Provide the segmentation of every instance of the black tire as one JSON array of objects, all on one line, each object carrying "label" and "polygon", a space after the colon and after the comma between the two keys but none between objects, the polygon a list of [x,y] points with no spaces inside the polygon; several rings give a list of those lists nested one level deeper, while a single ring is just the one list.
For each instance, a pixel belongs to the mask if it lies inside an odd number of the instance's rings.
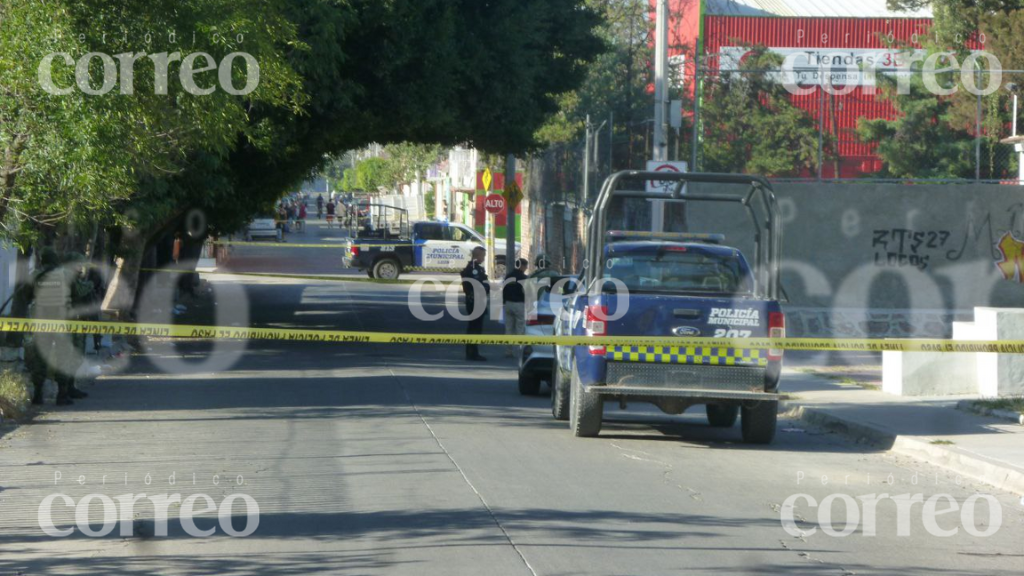
[{"label": "black tire", "polygon": [[370,268],[366,270],[366,272],[369,278],[374,278],[373,268]]},{"label": "black tire", "polygon": [[751,407],[743,406],[742,411],[741,427],[744,442],[755,444],[769,444],[773,441],[776,431],[778,412],[778,401],[761,401]]},{"label": "black tire", "polygon": [[711,427],[730,428],[734,426],[739,416],[739,405],[717,404],[707,404],[706,409],[707,419]]},{"label": "black tire", "polygon": [[569,383],[563,378],[561,370],[556,359],[553,363],[552,375],[550,382],[552,410],[552,414],[555,419],[561,421],[566,421],[570,418],[569,414],[570,394]]},{"label": "black tire", "polygon": [[388,280],[394,280],[398,279],[401,273],[401,266],[399,262],[392,258],[383,258],[374,263],[372,270],[373,278]]},{"label": "black tire", "polygon": [[603,400],[599,395],[585,392],[576,369],[574,365],[572,372],[570,403],[570,427],[575,437],[595,437],[600,433],[603,417]]},{"label": "black tire", "polygon": [[529,396],[537,396],[540,392],[541,384],[541,380],[535,375],[520,371],[518,378],[518,387],[520,395]]}]

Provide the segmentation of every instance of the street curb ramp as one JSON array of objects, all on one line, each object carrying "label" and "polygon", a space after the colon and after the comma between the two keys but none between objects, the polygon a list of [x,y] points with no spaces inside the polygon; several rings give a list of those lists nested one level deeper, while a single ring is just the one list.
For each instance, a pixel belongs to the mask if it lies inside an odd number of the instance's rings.
[{"label": "street curb ramp", "polygon": [[936,445],[926,438],[896,435],[880,427],[867,425],[844,418],[825,409],[786,402],[780,404],[780,413],[790,414],[803,421],[846,436],[860,444],[871,444],[892,452],[914,458],[1005,491],[1024,496],[1024,472],[1005,463],[964,450],[953,445]]}]

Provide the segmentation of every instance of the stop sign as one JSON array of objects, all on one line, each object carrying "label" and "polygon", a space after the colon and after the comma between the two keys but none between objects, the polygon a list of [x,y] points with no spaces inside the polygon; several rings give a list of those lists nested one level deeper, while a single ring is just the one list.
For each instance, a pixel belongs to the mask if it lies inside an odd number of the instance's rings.
[{"label": "stop sign", "polygon": [[497,214],[503,212],[505,209],[505,201],[504,197],[498,194],[490,194],[485,198],[484,207],[486,211],[492,214]]}]

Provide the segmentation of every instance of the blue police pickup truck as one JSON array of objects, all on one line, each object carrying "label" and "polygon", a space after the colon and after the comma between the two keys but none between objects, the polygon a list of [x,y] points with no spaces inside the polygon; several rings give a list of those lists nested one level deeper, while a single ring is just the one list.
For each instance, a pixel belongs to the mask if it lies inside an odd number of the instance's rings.
[{"label": "blue police pickup truck", "polygon": [[[781,234],[774,193],[766,180],[756,176],[622,172],[610,177],[599,195],[588,229],[587,261],[600,264],[585,267],[578,284],[564,288],[567,312],[557,320],[556,335],[591,336],[625,336],[733,339],[785,336],[785,319],[778,300],[780,289],[778,268]],[[741,426],[744,442],[767,444],[775,438],[783,351],[709,346],[557,346],[551,375],[552,411],[556,419],[569,420],[573,435],[584,437],[600,434],[605,401],[652,403],[667,414],[680,414],[692,405],[705,405],[710,426],[732,427],[742,412]],[[747,213],[754,226],[755,264],[753,268],[740,250],[725,245],[723,235],[703,234],[606,231],[611,197],[656,198],[693,205],[701,202],[732,203]],[[749,185],[748,194],[684,194],[681,187],[686,181]],[[671,194],[616,191],[622,181],[665,180],[679,183]]]},{"label": "blue police pickup truck", "polygon": [[[444,221],[425,221],[409,224],[407,213],[404,209],[381,205],[368,205],[364,216],[359,218],[359,225],[353,237],[344,242],[343,267],[365,271],[370,278],[397,279],[404,272],[420,271],[443,272],[460,272],[470,260],[474,248],[485,245],[484,239],[477,231],[466,225]],[[495,278],[503,278],[505,274],[505,254],[493,254]]]}]

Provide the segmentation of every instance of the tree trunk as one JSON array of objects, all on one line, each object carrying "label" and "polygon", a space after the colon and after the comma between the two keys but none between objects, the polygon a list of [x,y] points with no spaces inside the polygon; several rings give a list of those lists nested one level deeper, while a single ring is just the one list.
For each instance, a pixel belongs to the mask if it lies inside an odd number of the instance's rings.
[{"label": "tree trunk", "polygon": [[102,306],[102,311],[119,321],[129,321],[133,318],[133,314],[139,281],[139,275],[145,251],[136,247],[127,251],[125,255],[115,258],[116,269],[108,287]]},{"label": "tree trunk", "polygon": [[133,321],[134,314],[140,283],[140,273],[153,240],[158,240],[179,224],[185,210],[180,211],[163,221],[162,225],[150,227],[153,232],[143,236],[132,230],[121,234],[116,247],[112,252],[116,257],[114,258],[115,272],[109,284],[101,310],[119,321]]}]

